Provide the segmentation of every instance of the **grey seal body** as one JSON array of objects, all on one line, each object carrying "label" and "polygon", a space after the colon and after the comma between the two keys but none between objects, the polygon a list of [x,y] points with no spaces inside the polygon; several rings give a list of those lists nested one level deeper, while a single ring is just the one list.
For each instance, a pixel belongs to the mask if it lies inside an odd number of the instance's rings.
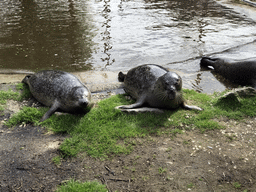
[{"label": "grey seal body", "polygon": [[177,74],[166,69],[158,65],[150,64],[146,64],[134,68],[128,71],[126,75],[121,72],[117,75],[120,82],[124,82],[124,88],[125,92],[129,94],[132,98],[136,100],[135,104],[120,106],[116,107],[124,111],[130,111],[128,109],[132,109],[141,107],[146,106],[156,108],[174,109],[180,107],[180,106],[186,109],[191,109],[202,110],[201,108],[194,106],[190,106],[185,104],[182,94],[182,81],[181,77]]},{"label": "grey seal body", "polygon": [[91,93],[81,81],[75,76],[69,73],[61,71],[48,70],[44,70],[31,75],[27,75],[21,82],[28,84],[30,90],[34,98],[46,106],[50,107],[49,111],[46,112],[40,121],[43,121],[50,117],[55,111],[61,111],[71,113],[86,113],[87,109],[86,108],[90,101],[91,97]]},{"label": "grey seal body", "polygon": [[201,67],[205,67],[212,66],[216,72],[233,82],[242,85],[250,85],[256,88],[256,58],[254,58],[243,60],[230,60],[218,58],[203,57],[200,63]]}]

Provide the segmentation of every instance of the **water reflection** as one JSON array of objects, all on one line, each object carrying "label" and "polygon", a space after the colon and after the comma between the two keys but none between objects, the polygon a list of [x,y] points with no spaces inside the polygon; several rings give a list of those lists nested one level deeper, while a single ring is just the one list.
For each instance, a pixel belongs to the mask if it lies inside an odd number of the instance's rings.
[{"label": "water reflection", "polygon": [[93,35],[91,32],[91,27],[83,16],[87,14],[87,8],[83,4],[87,1],[77,1],[69,0],[68,2],[60,1],[45,1],[23,0],[15,4],[11,2],[8,4],[1,2],[1,7],[6,7],[13,10],[4,14],[5,21],[1,22],[0,29],[0,54],[4,56],[0,58],[1,67],[7,69],[27,69],[31,70],[46,69],[59,69],[72,71],[89,69],[92,67],[91,63],[86,63],[91,56],[93,43],[92,41]]},{"label": "water reflection", "polygon": [[192,85],[193,89],[200,93],[204,91],[203,90],[200,84],[202,79],[202,77],[201,79],[202,73],[198,73],[196,76],[195,80],[194,81],[193,83],[192,81]]},{"label": "water reflection", "polygon": [[115,62],[115,58],[114,60],[113,58],[111,62],[111,55],[110,51],[112,48],[111,41],[110,26],[111,28],[110,23],[111,22],[110,15],[111,10],[110,7],[110,0],[104,0],[104,4],[103,8],[102,15],[104,18],[105,19],[102,25],[102,28],[105,30],[101,33],[102,37],[103,47],[104,56],[100,58],[104,63],[105,64],[105,68],[110,65],[114,62]]}]

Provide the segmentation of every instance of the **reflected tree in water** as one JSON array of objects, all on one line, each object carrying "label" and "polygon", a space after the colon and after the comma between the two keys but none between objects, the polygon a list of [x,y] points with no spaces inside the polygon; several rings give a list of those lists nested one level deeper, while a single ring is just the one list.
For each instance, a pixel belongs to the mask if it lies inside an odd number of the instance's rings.
[{"label": "reflected tree in water", "polygon": [[110,5],[109,6],[110,0],[104,0],[104,4],[103,8],[102,15],[103,16],[105,20],[102,26],[103,29],[104,27],[104,32],[101,33],[102,37],[102,41],[104,42],[103,52],[105,55],[105,57],[101,57],[101,59],[103,62],[107,62],[103,65],[105,65],[105,68],[115,62],[115,59],[112,59],[111,61],[111,53],[109,52],[112,48],[111,41],[110,26],[111,28],[110,23],[111,21],[109,13],[111,12]]}]

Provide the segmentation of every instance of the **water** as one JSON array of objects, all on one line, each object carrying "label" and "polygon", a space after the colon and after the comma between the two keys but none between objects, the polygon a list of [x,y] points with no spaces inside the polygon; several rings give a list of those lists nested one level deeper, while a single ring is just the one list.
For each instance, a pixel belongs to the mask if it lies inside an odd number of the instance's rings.
[{"label": "water", "polygon": [[[256,44],[255,40],[256,30],[255,19],[256,11],[246,12],[241,6],[236,9],[227,7],[210,0],[143,0],[53,0],[44,1],[38,0],[15,0],[11,1],[4,0],[0,2],[0,14],[1,18],[0,25],[0,70],[29,70],[36,71],[44,69],[57,69],[71,72],[92,70],[101,71],[112,71],[127,70],[138,65],[148,63],[158,64],[177,71],[187,81],[191,81],[188,88],[193,88],[200,91],[208,88],[209,79],[216,79],[210,72],[200,72],[199,62],[202,55],[209,55],[226,56],[239,58],[256,57]],[[214,82],[211,87],[220,87],[219,82]]]},{"label": "water", "polygon": [[[163,1],[119,0],[107,0],[103,1],[91,0],[67,0],[54,0],[42,1],[38,0],[8,1],[0,1],[1,10],[0,33],[0,64],[2,69],[25,69],[29,70],[58,69],[69,71],[102,70],[125,70],[143,63],[154,63],[167,66],[206,54],[218,52],[253,40],[256,33],[255,22],[250,19],[212,1],[206,0]],[[188,69],[180,64],[179,70]]]},{"label": "water", "polygon": [[[108,56],[104,64],[95,56],[95,67],[100,68],[104,66],[111,70],[133,67],[139,64],[146,63],[154,63],[163,65],[167,65],[203,55],[204,54],[212,53],[253,40],[256,33],[255,22],[230,10],[211,1],[132,1],[122,2],[113,0],[110,2],[101,2],[92,5],[97,8],[99,14],[100,12],[99,7],[108,5],[110,11],[106,12],[101,12],[105,17],[98,16],[96,20],[107,23],[110,27],[106,29],[108,36],[106,43],[110,48],[103,52]],[[99,34],[98,39],[102,38]]]}]

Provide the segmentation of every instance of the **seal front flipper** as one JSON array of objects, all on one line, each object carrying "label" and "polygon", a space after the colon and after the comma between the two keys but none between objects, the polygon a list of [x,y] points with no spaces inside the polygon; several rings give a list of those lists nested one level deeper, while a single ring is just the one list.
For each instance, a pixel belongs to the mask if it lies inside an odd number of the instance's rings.
[{"label": "seal front flipper", "polygon": [[55,100],[52,106],[51,107],[44,115],[41,119],[40,122],[42,122],[47,119],[54,113],[56,112],[60,105],[58,101]]},{"label": "seal front flipper", "polygon": [[203,111],[203,109],[199,107],[195,106],[191,106],[184,103],[180,106],[182,106],[182,108],[189,110],[194,110]]},{"label": "seal front flipper", "polygon": [[129,105],[117,106],[116,109],[120,109],[121,111],[125,111],[125,109],[132,109],[141,107],[145,102],[145,97],[141,97],[141,98],[137,100],[134,104]]},{"label": "seal front flipper", "polygon": [[156,108],[144,107],[140,108],[124,109],[115,107],[117,108],[115,109],[118,109],[122,111],[123,112],[127,112],[131,113],[129,112],[142,113],[148,112],[153,113],[151,112],[158,113],[164,113],[164,110],[163,110]]}]

